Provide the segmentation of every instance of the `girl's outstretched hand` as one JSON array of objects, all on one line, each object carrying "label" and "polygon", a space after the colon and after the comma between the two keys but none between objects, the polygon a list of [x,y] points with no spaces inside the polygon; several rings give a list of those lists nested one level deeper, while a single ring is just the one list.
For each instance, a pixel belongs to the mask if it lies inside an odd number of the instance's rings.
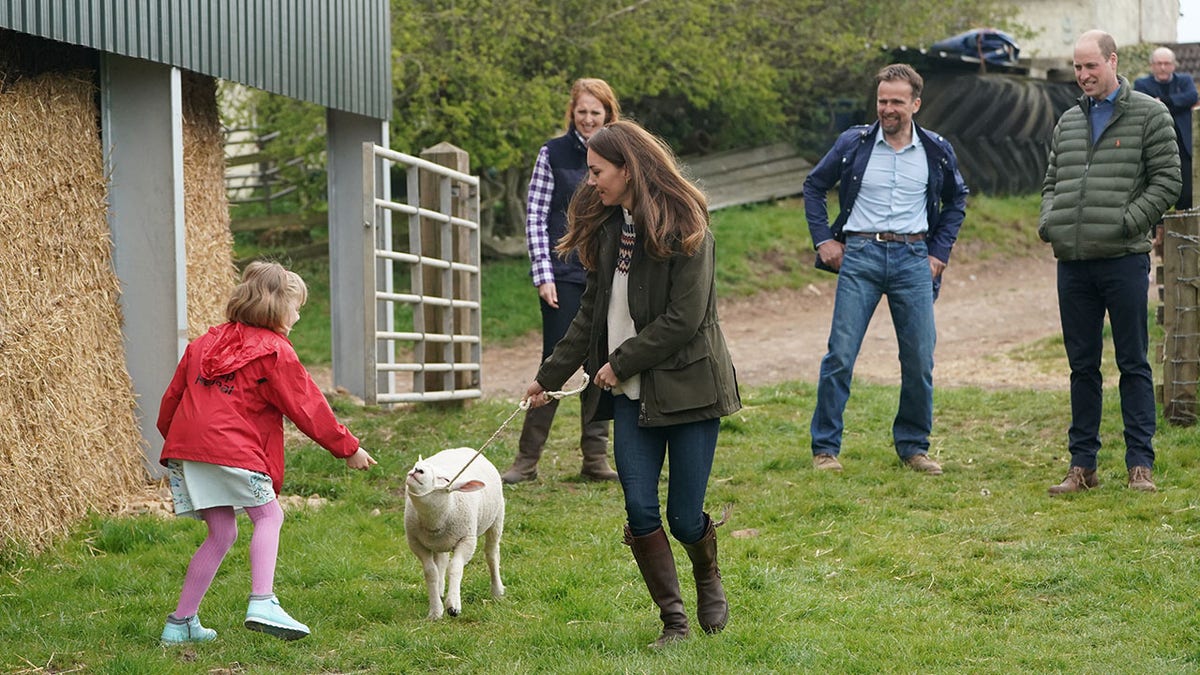
[{"label": "girl's outstretched hand", "polygon": [[371,466],[377,463],[366,450],[360,447],[356,452],[345,460],[348,468],[360,470],[367,470]]}]

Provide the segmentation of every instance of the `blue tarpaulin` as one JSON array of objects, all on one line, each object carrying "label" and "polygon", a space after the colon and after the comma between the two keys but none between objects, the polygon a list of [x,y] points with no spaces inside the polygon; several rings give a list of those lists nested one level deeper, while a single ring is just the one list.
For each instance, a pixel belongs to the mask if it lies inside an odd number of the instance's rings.
[{"label": "blue tarpaulin", "polygon": [[990,64],[1014,66],[1018,63],[1019,46],[1012,37],[1000,31],[989,29],[976,29],[933,43],[929,51],[933,53],[943,52],[946,56],[957,55],[965,61],[983,61]]}]

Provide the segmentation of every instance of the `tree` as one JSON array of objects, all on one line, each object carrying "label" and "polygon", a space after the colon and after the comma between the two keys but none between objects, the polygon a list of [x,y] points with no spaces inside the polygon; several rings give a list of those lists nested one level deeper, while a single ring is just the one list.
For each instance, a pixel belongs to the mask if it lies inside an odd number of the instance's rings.
[{"label": "tree", "polygon": [[625,113],[665,138],[681,154],[698,153],[787,139],[818,154],[829,139],[832,102],[843,98],[866,104],[872,75],[889,57],[885,45],[925,45],[975,25],[1009,26],[1003,4],[989,0],[912,0],[901,5],[874,0],[546,0],[392,0],[394,111],[390,126],[392,148],[415,154],[443,140],[463,148],[471,155],[472,171],[481,176],[481,218],[486,237],[516,236],[514,250],[523,251],[524,194],[537,148],[564,129],[568,89],[578,76],[607,79],[619,96]]}]

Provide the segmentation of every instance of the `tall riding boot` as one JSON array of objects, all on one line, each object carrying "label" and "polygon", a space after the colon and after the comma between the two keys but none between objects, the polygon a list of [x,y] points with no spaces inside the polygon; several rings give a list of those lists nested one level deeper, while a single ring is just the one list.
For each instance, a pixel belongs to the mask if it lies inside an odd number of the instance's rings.
[{"label": "tall riding boot", "polygon": [[506,484],[519,483],[537,478],[537,464],[541,456],[559,403],[558,399],[553,399],[545,405],[527,410],[519,441],[518,452],[511,467],[501,475],[502,482]]},{"label": "tall riding boot", "polygon": [[605,481],[617,480],[618,474],[610,468],[607,460],[609,433],[609,423],[606,419],[601,421],[583,422],[580,441],[583,459],[580,477],[588,480]]},{"label": "tall riding boot", "polygon": [[716,529],[710,516],[705,512],[706,525],[703,537],[693,544],[682,544],[693,564],[693,574],[697,589],[697,615],[701,628],[707,633],[717,633],[725,627],[728,620],[728,607],[717,561],[717,550]]},{"label": "tall riding boot", "polygon": [[689,634],[688,620],[685,613],[673,556],[666,533],[661,527],[647,535],[634,537],[626,524],[624,543],[630,547],[652,599],[660,609],[660,617],[664,626],[661,635],[648,647],[660,648],[672,642],[686,639]]}]

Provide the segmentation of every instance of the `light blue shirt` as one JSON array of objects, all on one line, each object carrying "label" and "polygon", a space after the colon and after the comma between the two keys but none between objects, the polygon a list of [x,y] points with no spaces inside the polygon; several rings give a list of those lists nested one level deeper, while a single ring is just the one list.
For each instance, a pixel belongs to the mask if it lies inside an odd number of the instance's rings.
[{"label": "light blue shirt", "polygon": [[881,127],[877,134],[864,174],[861,187],[844,229],[853,232],[890,232],[900,234],[918,234],[928,231],[928,219],[926,207],[926,196],[929,180],[929,170],[925,151],[914,127],[911,143],[898,151],[887,144]]},{"label": "light blue shirt", "polygon": [[1096,143],[1100,135],[1111,119],[1114,111],[1114,102],[1121,88],[1119,87],[1104,99],[1096,99],[1092,98],[1089,107],[1089,113],[1091,128],[1091,137],[1093,145]]}]

